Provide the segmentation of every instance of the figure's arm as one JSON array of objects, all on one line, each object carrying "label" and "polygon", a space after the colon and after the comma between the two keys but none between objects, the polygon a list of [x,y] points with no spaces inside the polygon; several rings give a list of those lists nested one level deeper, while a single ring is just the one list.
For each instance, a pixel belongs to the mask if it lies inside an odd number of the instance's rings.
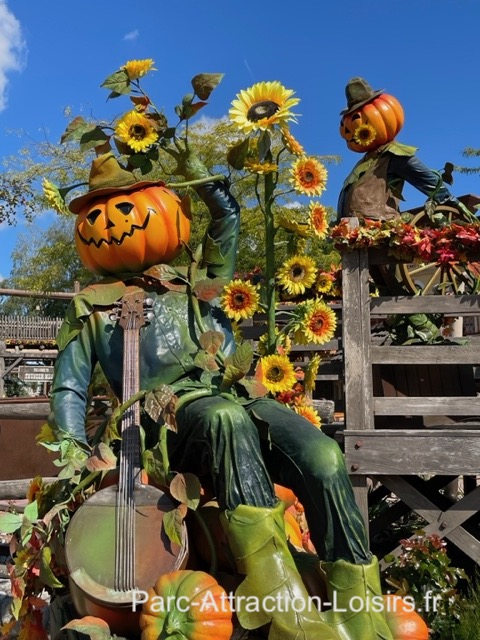
[{"label": "figure's arm", "polygon": [[231,279],[234,273],[238,246],[238,240],[240,221],[240,207],[230,192],[226,181],[216,181],[197,187],[197,192],[209,209],[211,220],[203,242],[204,250],[203,262],[209,277],[217,277]]},{"label": "figure's arm", "polygon": [[85,423],[88,399],[88,389],[96,359],[87,322],[82,329],[65,347],[59,354],[56,362],[51,394],[50,407],[51,412],[49,421],[58,438],[61,439],[64,433],[82,442],[86,442]]},{"label": "figure's arm", "polygon": [[458,201],[450,192],[440,176],[437,172],[433,171],[414,155],[411,156],[391,154],[389,165],[388,175],[390,180],[394,181],[396,176],[407,182],[424,194],[428,197],[432,197],[435,202],[439,204],[452,203],[452,205],[458,205]]}]

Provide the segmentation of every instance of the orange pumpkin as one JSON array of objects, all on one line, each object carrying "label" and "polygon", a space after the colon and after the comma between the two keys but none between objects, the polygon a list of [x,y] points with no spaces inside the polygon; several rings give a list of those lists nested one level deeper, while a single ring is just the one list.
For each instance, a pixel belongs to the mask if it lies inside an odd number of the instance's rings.
[{"label": "orange pumpkin", "polygon": [[154,185],[139,190],[114,192],[89,201],[80,209],[77,217],[75,237],[78,252],[83,263],[90,271],[103,275],[127,272],[140,272],[155,264],[169,262],[182,250],[182,243],[188,242],[190,233],[189,210],[174,192],[161,185]]},{"label": "orange pumpkin", "polygon": [[425,622],[416,611],[412,609],[411,603],[406,601],[400,596],[392,594],[384,595],[384,600],[386,620],[395,640],[428,640],[429,636],[429,631]]},{"label": "orange pumpkin", "polygon": [[153,588],[149,590],[149,597],[140,614],[141,640],[157,640],[161,638],[183,638],[187,640],[229,640],[233,631],[231,604],[225,591],[211,575],[201,571],[181,570],[165,574],[160,577]]},{"label": "orange pumpkin", "polygon": [[[401,105],[396,98],[388,94],[381,94],[366,104],[351,112],[344,115],[340,123],[340,136],[345,139],[350,150],[363,153],[377,148],[393,140],[401,129],[404,123],[404,113]],[[359,144],[354,138],[357,128],[363,126],[365,144]]]}]

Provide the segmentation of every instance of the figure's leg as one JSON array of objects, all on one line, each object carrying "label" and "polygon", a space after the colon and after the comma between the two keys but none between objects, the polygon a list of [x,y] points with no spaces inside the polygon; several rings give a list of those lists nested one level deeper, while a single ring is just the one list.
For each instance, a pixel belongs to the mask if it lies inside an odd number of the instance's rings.
[{"label": "figure's leg", "polygon": [[201,474],[210,469],[220,506],[225,509],[225,530],[239,573],[246,576],[236,591],[235,607],[240,624],[245,628],[252,630],[270,622],[269,640],[339,640],[339,636],[326,624],[310,599],[290,553],[285,535],[282,504],[275,497],[272,484],[261,454],[260,440],[257,428],[243,407],[236,403],[217,397],[210,397],[192,402],[178,411],[178,433],[169,435],[169,448],[171,467],[179,471],[189,471]]},{"label": "figure's leg", "polygon": [[365,526],[356,504],[342,453],[336,442],[299,415],[276,401],[259,400],[252,403],[249,408],[254,420],[256,416],[269,424],[270,441],[263,441],[264,458],[273,480],[292,489],[304,507],[313,542],[319,554],[326,562],[321,562],[321,568],[326,576],[328,597],[333,606],[326,616],[343,640],[393,640],[383,612],[371,607],[373,597],[381,598],[381,588],[378,562],[368,550]]}]

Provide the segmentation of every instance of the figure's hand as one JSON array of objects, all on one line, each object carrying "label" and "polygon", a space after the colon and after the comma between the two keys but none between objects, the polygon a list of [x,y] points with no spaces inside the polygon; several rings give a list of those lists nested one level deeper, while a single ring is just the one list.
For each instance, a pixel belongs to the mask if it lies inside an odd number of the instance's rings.
[{"label": "figure's hand", "polygon": [[203,163],[193,151],[189,148],[188,143],[181,143],[180,141],[176,141],[176,150],[172,149],[169,151],[176,161],[177,165],[174,171],[175,174],[183,176],[187,180],[194,180],[206,178],[211,175]]}]

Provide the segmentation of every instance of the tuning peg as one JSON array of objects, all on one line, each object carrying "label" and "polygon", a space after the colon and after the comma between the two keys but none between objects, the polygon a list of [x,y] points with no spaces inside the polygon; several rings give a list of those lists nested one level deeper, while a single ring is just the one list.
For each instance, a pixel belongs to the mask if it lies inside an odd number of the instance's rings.
[{"label": "tuning peg", "polygon": [[144,302],[145,307],[147,308],[151,308],[154,306],[154,302],[153,298],[149,297],[147,297]]},{"label": "tuning peg", "polygon": [[154,318],[155,316],[153,312],[151,311],[145,313],[145,319],[149,322],[151,322]]}]

